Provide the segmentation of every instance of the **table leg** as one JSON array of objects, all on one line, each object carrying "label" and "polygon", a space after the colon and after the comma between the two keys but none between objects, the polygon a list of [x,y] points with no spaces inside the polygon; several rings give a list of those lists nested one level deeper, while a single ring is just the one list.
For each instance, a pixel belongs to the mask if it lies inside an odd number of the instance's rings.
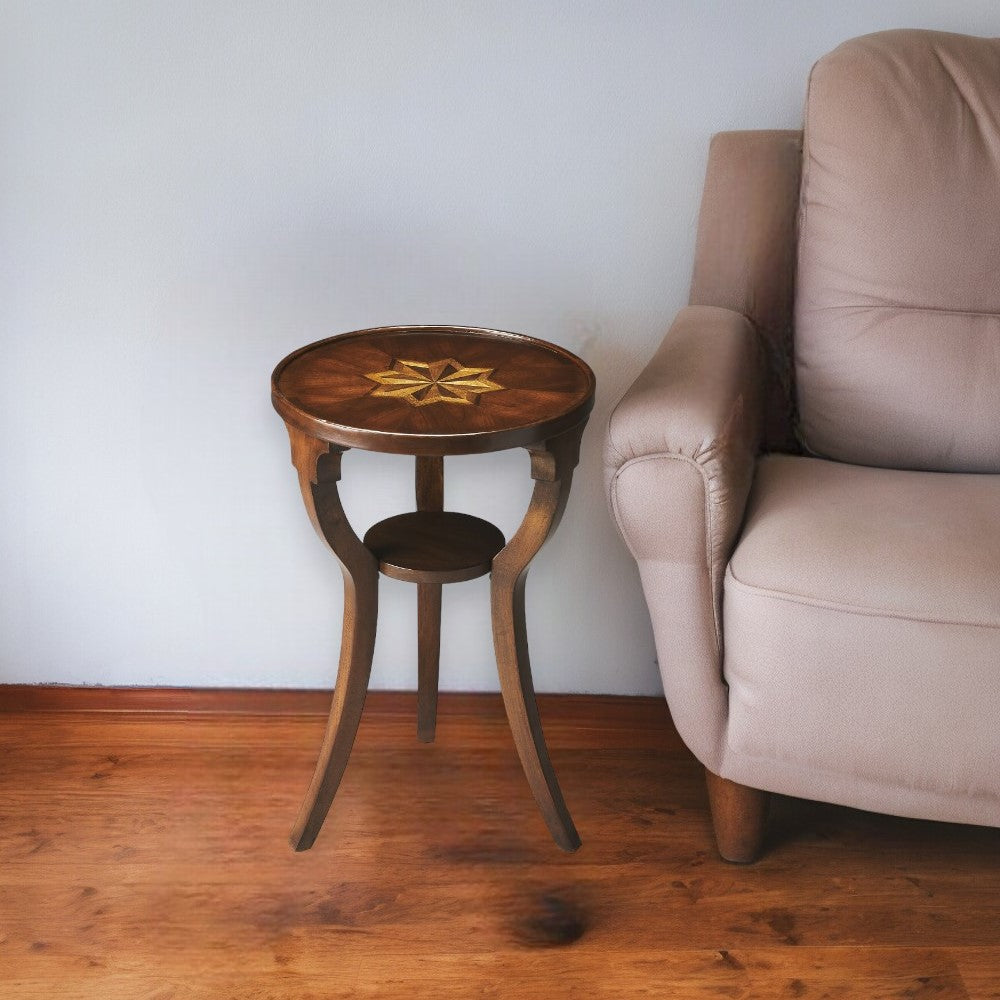
[{"label": "table leg", "polygon": [[329,810],[347,764],[362,714],[371,670],[376,630],[379,573],[377,560],[358,538],[348,522],[338,492],[342,451],[289,427],[293,461],[299,474],[300,487],[309,516],[318,533],[331,548],[341,564],[344,581],[344,618],[338,674],[329,717],[314,774],[290,838],[291,845],[297,851],[308,850],[312,846]]},{"label": "table leg", "polygon": [[576,851],[581,842],[563,797],[546,747],[533,687],[526,632],[524,592],[526,575],[530,562],[557,526],[566,505],[583,429],[581,425],[558,437],[530,448],[532,476],[535,485],[528,510],[517,532],[494,559],[491,578],[492,625],[501,690],[517,751],[537,804],[557,845],[567,851]]},{"label": "table leg", "polygon": [[438,689],[442,594],[442,584],[418,584],[418,675],[417,730],[419,740],[426,743],[433,742],[435,737]]},{"label": "table leg", "polygon": [[[442,591],[442,584],[422,583],[418,585],[418,672],[417,735],[420,742],[433,742],[435,736],[439,674]],[[418,456],[416,460],[415,481],[417,511],[442,511],[444,502],[443,458],[438,456]]]}]

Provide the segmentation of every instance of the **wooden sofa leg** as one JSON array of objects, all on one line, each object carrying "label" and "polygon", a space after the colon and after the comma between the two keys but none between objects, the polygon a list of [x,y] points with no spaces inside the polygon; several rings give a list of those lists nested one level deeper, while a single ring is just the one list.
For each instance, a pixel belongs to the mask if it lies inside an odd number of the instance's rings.
[{"label": "wooden sofa leg", "polygon": [[718,850],[724,860],[735,863],[747,864],[756,860],[760,852],[764,836],[769,802],[769,793],[738,784],[718,776],[706,769],[706,781]]}]

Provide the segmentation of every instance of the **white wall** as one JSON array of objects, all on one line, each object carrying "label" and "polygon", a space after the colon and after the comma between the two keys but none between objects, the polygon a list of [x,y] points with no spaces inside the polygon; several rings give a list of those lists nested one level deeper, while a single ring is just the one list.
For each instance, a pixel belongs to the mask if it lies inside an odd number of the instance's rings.
[{"label": "white wall", "polygon": [[[828,2],[479,2],[398,3],[3,0],[0,4],[0,145],[2,494],[0,516],[0,682],[329,687],[339,638],[340,571],[308,527],[290,464],[284,430],[267,397],[270,369],[291,348],[334,333],[377,324],[447,322],[494,326],[543,336],[582,354],[597,372],[599,395],[567,517],[528,578],[529,628],[538,689],[646,693],[660,690],[637,576],[607,517],[601,486],[601,441],[609,407],[647,359],[686,294],[708,137],[721,128],[797,127],[809,64],[845,38],[886,27],[913,26],[1000,35],[996,0],[847,0]],[[494,689],[486,580],[446,589],[442,687]],[[493,518],[508,533],[518,522],[531,486],[524,454],[448,460],[448,505]],[[346,503],[359,528],[412,503],[411,461],[353,452],[344,461]],[[384,579],[374,685],[397,689],[414,686],[415,590]]]}]

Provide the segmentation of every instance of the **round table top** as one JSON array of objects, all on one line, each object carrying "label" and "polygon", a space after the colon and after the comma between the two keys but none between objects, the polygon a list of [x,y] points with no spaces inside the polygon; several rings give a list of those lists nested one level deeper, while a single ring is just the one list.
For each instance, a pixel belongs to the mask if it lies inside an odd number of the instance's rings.
[{"label": "round table top", "polygon": [[593,405],[595,378],[590,368],[571,352],[544,341],[518,334],[478,328],[441,326],[400,326],[357,331],[323,340],[295,351],[278,364],[272,376],[272,401],[284,421],[315,437],[346,447],[401,454],[428,455],[470,454],[527,446],[553,437],[585,421]]}]

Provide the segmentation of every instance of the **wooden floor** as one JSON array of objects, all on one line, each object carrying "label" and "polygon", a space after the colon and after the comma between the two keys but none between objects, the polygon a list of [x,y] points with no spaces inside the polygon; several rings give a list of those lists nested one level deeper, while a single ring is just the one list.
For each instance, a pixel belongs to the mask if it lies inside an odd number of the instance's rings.
[{"label": "wooden floor", "polygon": [[188,715],[17,710],[0,713],[0,997],[119,1000],[387,998],[786,998],[1000,998],[1000,831],[902,820],[788,800],[778,801],[768,855],[753,868],[730,867],[714,855],[701,771],[677,740],[661,701],[546,697],[541,703],[553,759],[585,845],[573,856],[558,851],[535,812],[496,697],[443,696],[436,744],[415,742],[414,697],[373,695],[343,787],[313,851],[296,856],[286,842],[321,737],[322,718],[307,714]]}]

